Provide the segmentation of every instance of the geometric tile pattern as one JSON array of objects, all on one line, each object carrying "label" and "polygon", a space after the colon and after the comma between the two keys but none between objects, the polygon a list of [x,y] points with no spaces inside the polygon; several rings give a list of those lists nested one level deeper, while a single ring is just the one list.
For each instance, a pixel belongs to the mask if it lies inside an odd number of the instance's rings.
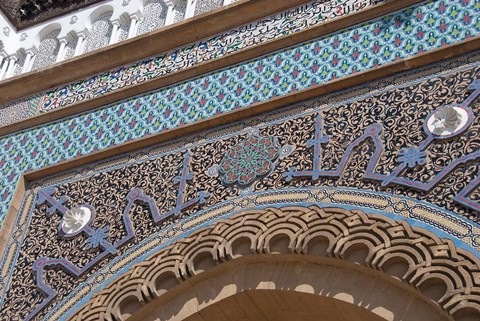
[{"label": "geometric tile pattern", "polygon": [[327,82],[420,54],[473,37],[480,35],[480,3],[473,0],[455,0],[451,1],[429,1],[357,26],[238,65],[219,70],[166,88],[73,117],[0,138],[0,145],[5,147],[0,153],[0,220],[5,214],[19,175],[27,171],[40,168],[106,148],[197,121],[313,86]]},{"label": "geometric tile pattern", "polygon": [[34,95],[24,98],[19,99],[13,102],[3,104],[0,110],[0,126],[10,123],[14,123],[35,116],[37,108],[43,99],[42,92]]}]

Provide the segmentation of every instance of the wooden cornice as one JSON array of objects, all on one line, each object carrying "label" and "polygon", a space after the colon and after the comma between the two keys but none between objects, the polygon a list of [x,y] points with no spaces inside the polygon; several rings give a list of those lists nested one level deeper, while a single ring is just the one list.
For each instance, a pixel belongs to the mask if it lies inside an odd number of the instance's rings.
[{"label": "wooden cornice", "polygon": [[7,102],[90,76],[117,67],[150,57],[216,34],[255,20],[280,12],[292,7],[306,3],[312,0],[290,0],[286,1],[272,0],[242,0],[232,4],[198,16],[193,17],[144,35],[140,36],[53,65],[47,68],[20,75],[0,82],[0,104]]},{"label": "wooden cornice", "polygon": [[[149,80],[134,86],[130,86],[100,96],[89,100],[83,101],[17,122],[0,127],[0,136],[59,119],[109,104],[130,97],[141,94],[180,82],[190,78],[232,65],[284,48],[347,28],[376,18],[418,3],[423,0],[406,0],[402,1],[389,1],[336,19],[290,35],[286,36],[216,59],[160,77]],[[245,4],[256,2],[251,0],[243,3]],[[123,55],[129,50],[124,49]],[[128,43],[121,46],[130,46]]]}]

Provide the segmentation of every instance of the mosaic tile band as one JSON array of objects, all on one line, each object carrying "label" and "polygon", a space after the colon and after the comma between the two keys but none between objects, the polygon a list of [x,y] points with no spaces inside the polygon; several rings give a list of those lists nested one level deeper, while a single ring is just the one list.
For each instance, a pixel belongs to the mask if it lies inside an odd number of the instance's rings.
[{"label": "mosaic tile band", "polygon": [[337,33],[232,67],[218,71],[151,93],[108,106],[103,109],[90,112],[5,137],[0,140],[0,144],[5,147],[0,154],[0,220],[3,220],[20,174],[79,156],[171,129],[183,124],[191,123],[296,91],[344,77],[426,52],[473,37],[480,35],[480,2],[472,0],[456,0],[452,1],[430,1]]},{"label": "mosaic tile band", "polygon": [[0,110],[0,126],[27,118],[39,113],[47,112],[51,110],[94,98],[129,86],[133,86],[151,79],[162,77],[179,70],[184,69],[252,47],[265,42],[297,32],[371,6],[388,0],[359,0],[333,1],[320,1],[316,0],[309,3],[286,11],[239,27],[215,36],[168,52],[160,55],[101,73],[94,76],[6,104]]}]

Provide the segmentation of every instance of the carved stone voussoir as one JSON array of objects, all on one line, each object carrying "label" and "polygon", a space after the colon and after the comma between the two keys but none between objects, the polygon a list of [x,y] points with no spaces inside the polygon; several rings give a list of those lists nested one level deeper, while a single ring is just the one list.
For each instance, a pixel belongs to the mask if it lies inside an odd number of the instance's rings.
[{"label": "carved stone voussoir", "polygon": [[193,277],[201,276],[202,272],[226,262],[249,256],[285,254],[297,256],[314,256],[328,258],[333,261],[351,261],[378,271],[389,277],[397,278],[418,291],[425,297],[434,301],[456,320],[461,320],[464,314],[480,316],[480,260],[464,249],[456,248],[453,243],[421,228],[410,226],[404,221],[398,221],[357,210],[351,211],[339,208],[320,208],[316,206],[304,207],[295,206],[246,211],[219,221],[171,244],[129,270],[92,298],[68,320],[70,321],[105,320],[125,320],[125,306],[134,307],[137,311],[148,302],[163,295]]}]

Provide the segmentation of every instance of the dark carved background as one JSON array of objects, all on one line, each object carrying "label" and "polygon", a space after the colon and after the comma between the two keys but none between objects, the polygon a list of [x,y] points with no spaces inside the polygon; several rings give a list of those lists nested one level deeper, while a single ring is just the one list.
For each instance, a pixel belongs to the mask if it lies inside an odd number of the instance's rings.
[{"label": "dark carved background", "polygon": [[17,29],[22,29],[45,20],[61,15],[70,11],[84,7],[104,0],[55,0],[51,1],[47,0],[2,0],[0,3],[0,8]]},{"label": "dark carved background", "polygon": [[[377,173],[387,174],[393,171],[398,163],[396,159],[400,148],[419,144],[426,136],[422,128],[424,119],[432,110],[445,104],[460,103],[468,96],[466,88],[475,79],[480,79],[480,67],[438,78],[433,78],[408,87],[392,89],[387,92],[337,107],[320,111],[324,121],[324,133],[331,138],[322,151],[322,169],[335,169],[347,146],[362,134],[366,127],[374,123],[381,123],[384,129],[381,134],[385,149],[376,168]],[[381,187],[379,182],[363,179],[362,175],[373,152],[373,144],[367,141],[355,151],[349,161],[345,171],[340,178],[322,178],[316,182],[306,178],[299,178],[287,183],[282,175],[291,165],[301,169],[309,169],[312,165],[312,150],[305,146],[307,139],[313,138],[316,113],[283,121],[260,129],[260,135],[277,137],[280,145],[295,145],[295,151],[289,156],[278,161],[275,170],[266,177],[254,182],[252,187],[254,191],[307,186],[330,186],[355,188],[407,196],[433,204],[468,218],[473,221],[480,222],[478,213],[462,206],[452,200],[454,196],[479,174],[480,168],[478,162],[459,167],[430,192],[421,192],[400,186]],[[127,203],[126,196],[132,188],[142,188],[146,195],[154,197],[160,211],[166,211],[175,206],[177,187],[172,185],[172,178],[179,174],[183,159],[183,151],[170,154],[120,169],[111,170],[58,186],[56,197],[67,195],[70,199],[65,206],[70,207],[85,203],[90,204],[95,208],[96,213],[92,228],[110,226],[109,242],[113,243],[125,235],[125,228],[121,220],[121,214]],[[44,297],[35,286],[35,278],[31,268],[34,261],[41,256],[52,258],[62,256],[78,266],[83,266],[98,254],[98,250],[82,250],[86,237],[80,236],[67,240],[60,238],[57,232],[60,215],[46,216],[46,204],[34,208],[29,231],[12,276],[13,282],[1,309],[2,313],[0,320],[22,320],[33,307],[41,302]],[[239,195],[239,186],[225,186],[219,177],[211,177],[206,174],[210,167],[219,164],[227,151],[246,137],[246,133],[202,144],[191,149],[192,157],[190,167],[193,177],[187,187],[186,199],[193,198],[201,189],[211,193],[206,204],[194,206],[182,212],[182,217],[190,216],[198,210]],[[423,182],[428,181],[454,159],[480,149],[480,116],[474,122],[467,132],[450,140],[436,141],[428,148],[427,163],[424,167],[416,167],[407,171],[405,176]],[[152,221],[149,209],[144,205],[137,204],[132,215],[138,241],[128,242],[120,251],[119,256],[139,241],[168,225],[172,218],[157,225]],[[75,287],[108,262],[112,258],[105,260],[83,276],[77,279],[60,270],[48,269],[45,282],[60,292],[54,303],[58,302]],[[477,116],[480,111],[480,101],[471,106]],[[480,202],[480,194],[478,190],[469,198]]]}]

